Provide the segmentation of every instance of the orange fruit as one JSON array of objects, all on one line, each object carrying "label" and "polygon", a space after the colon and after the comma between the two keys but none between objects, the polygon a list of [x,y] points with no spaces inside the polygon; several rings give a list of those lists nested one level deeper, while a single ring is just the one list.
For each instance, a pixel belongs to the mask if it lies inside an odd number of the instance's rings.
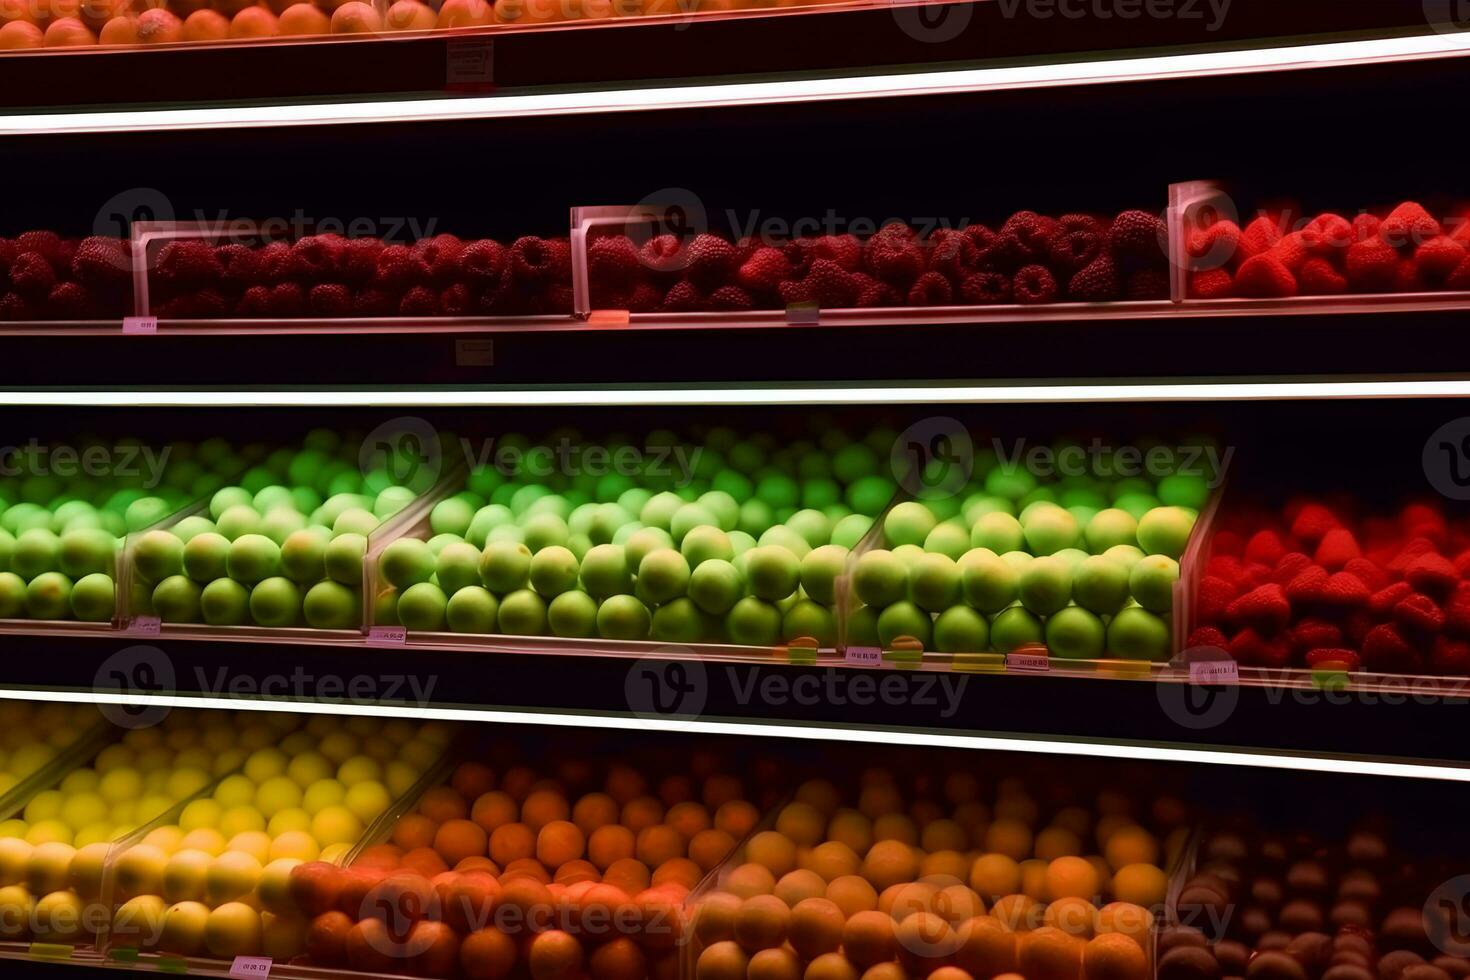
[{"label": "orange fruit", "polygon": [[445,0],[439,11],[436,23],[437,29],[449,29],[480,26],[493,23],[495,18],[492,7],[483,0]]},{"label": "orange fruit", "polygon": [[554,820],[540,827],[536,841],[536,857],[549,868],[556,869],[567,863],[582,858],[586,848],[586,839],[581,829],[575,824],[566,820]]},{"label": "orange fruit", "polygon": [[42,47],[44,42],[43,32],[33,24],[26,21],[14,20],[0,26],[0,50],[8,50],[34,48]]},{"label": "orange fruit", "polygon": [[735,848],[735,839],[723,829],[709,828],[696,834],[689,840],[688,855],[704,872],[712,870]]},{"label": "orange fruit", "polygon": [[183,24],[184,39],[188,41],[213,41],[225,39],[229,34],[230,22],[224,15],[214,10],[205,8],[189,14]]},{"label": "orange fruit", "polygon": [[588,965],[591,980],[643,980],[647,972],[647,961],[641,948],[630,937],[622,936],[597,947],[590,958]]},{"label": "orange fruit", "polygon": [[482,827],[468,819],[458,818],[449,820],[440,825],[434,836],[433,847],[443,858],[448,865],[453,866],[465,858],[485,856],[489,836]]},{"label": "orange fruit", "polygon": [[91,46],[97,44],[97,37],[78,17],[62,17],[51,22],[43,35],[45,47],[72,47]]},{"label": "orange fruit", "polygon": [[460,960],[465,976],[471,980],[502,980],[510,975],[515,965],[517,953],[515,940],[496,928],[486,928],[475,932],[466,937],[460,948]]},{"label": "orange fruit", "polygon": [[511,823],[499,827],[491,833],[488,844],[489,854],[492,860],[504,867],[516,860],[533,857],[536,849],[536,838],[532,830],[524,823]]},{"label": "orange fruit", "polygon": [[584,955],[583,947],[576,937],[559,930],[551,930],[536,936],[530,946],[527,959],[532,980],[574,980],[582,970]]},{"label": "orange fruit", "polygon": [[471,811],[470,818],[489,833],[503,825],[516,822],[519,814],[519,807],[513,798],[503,791],[491,791],[477,797]]},{"label": "orange fruit", "polygon": [[[580,798],[572,808],[571,819],[585,834],[590,836],[597,828],[618,822],[620,811],[618,805],[609,795],[600,792],[586,794]],[[417,0],[399,0],[400,3],[407,2],[416,4]],[[392,16],[392,8],[390,8],[390,20]]]},{"label": "orange fruit", "polygon": [[330,29],[332,34],[372,34],[381,33],[383,29],[382,20],[374,7],[362,0],[351,0],[334,9],[330,21]]},{"label": "orange fruit", "polygon": [[587,850],[588,857],[595,866],[604,871],[616,861],[634,856],[636,848],[636,840],[632,831],[622,825],[610,824],[598,828],[592,832],[588,841]]},{"label": "orange fruit", "polygon": [[1017,936],[998,919],[988,916],[972,918],[956,928],[958,946],[953,955],[954,964],[974,976],[990,976],[1015,971],[1017,963]]},{"label": "orange fruit", "polygon": [[328,16],[312,3],[296,3],[289,6],[279,14],[278,29],[281,36],[311,36],[329,34],[331,25]]},{"label": "orange fruit", "polygon": [[759,813],[753,805],[743,800],[731,800],[722,804],[714,811],[713,822],[714,827],[728,834],[736,840],[743,839],[754,827],[759,820]]},{"label": "orange fruit", "polygon": [[788,930],[791,945],[803,959],[813,959],[825,953],[836,951],[842,943],[846,922],[845,916],[836,904],[825,898],[814,897],[801,900],[792,908]]},{"label": "orange fruit", "polygon": [[657,866],[668,860],[686,855],[686,841],[684,835],[671,826],[660,824],[644,828],[637,834],[635,851],[637,858],[648,866]]}]

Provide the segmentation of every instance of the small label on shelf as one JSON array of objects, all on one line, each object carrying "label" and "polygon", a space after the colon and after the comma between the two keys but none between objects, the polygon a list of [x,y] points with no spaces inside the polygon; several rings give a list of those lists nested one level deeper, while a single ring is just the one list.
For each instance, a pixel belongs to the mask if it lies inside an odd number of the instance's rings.
[{"label": "small label on shelf", "polygon": [[489,367],[494,365],[494,354],[493,339],[455,339],[455,356],[456,366],[463,367]]},{"label": "small label on shelf", "polygon": [[32,942],[29,947],[29,953],[33,956],[48,959],[71,959],[75,948],[71,945],[66,944],[39,942]]},{"label": "small label on shelf", "polygon": [[148,636],[157,636],[161,634],[161,619],[157,616],[137,616],[132,619],[127,628],[127,632],[133,635]]},{"label": "small label on shelf", "polygon": [[630,321],[630,311],[606,309],[589,311],[587,323],[591,326],[603,327],[620,326],[626,326]]},{"label": "small label on shelf", "polygon": [[273,961],[270,957],[248,956],[242,955],[235,957],[229,971],[229,976],[238,980],[260,980],[269,976]]},{"label": "small label on shelf", "polygon": [[457,90],[482,91],[493,87],[494,77],[494,43],[492,38],[484,37],[452,38],[446,42],[446,88]]},{"label": "small label on shelf", "polygon": [[374,626],[369,628],[366,642],[370,646],[379,646],[383,647],[400,646],[406,644],[406,628],[401,626]]},{"label": "small label on shelf", "polygon": [[878,647],[849,646],[845,652],[844,659],[845,663],[853,665],[874,667],[881,666],[883,662],[882,650]]},{"label": "small label on shelf", "polygon": [[1202,660],[1189,662],[1189,675],[1191,683],[1202,684],[1230,685],[1238,683],[1238,666],[1235,660]]},{"label": "small label on shelf", "polygon": [[181,957],[164,955],[158,958],[154,963],[156,969],[161,972],[184,974],[188,969],[188,961]]},{"label": "small label on shelf", "polygon": [[1050,667],[1049,655],[1045,653],[1010,652],[1005,655],[1005,665],[1008,670],[1027,671],[1049,671]]},{"label": "small label on shelf", "polygon": [[789,305],[786,309],[786,319],[789,324],[798,325],[814,325],[819,322],[820,314],[819,307],[814,303],[800,303]]},{"label": "small label on shelf", "polygon": [[122,332],[126,335],[156,334],[158,321],[156,316],[129,316],[122,319]]}]

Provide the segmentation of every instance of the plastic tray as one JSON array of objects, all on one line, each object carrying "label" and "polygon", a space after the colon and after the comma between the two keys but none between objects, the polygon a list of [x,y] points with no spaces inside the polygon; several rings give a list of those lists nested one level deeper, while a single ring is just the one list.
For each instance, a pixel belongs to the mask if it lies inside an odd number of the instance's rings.
[{"label": "plastic tray", "polygon": [[[1067,301],[1033,305],[1020,304],[917,306],[818,308],[817,304],[776,305],[736,312],[642,313],[607,307],[602,297],[592,296],[587,250],[600,234],[610,232],[626,234],[638,244],[656,234],[673,233],[690,239],[696,231],[689,228],[684,204],[647,203],[633,206],[589,206],[572,208],[572,240],[574,307],[576,316],[593,326],[655,328],[698,326],[850,326],[1003,322],[1029,320],[1070,320],[1092,318],[1143,318],[1175,315],[1178,292],[1157,300],[1096,302]],[[669,220],[673,214],[685,215],[677,220]],[[1165,258],[1173,252],[1166,248]]]}]

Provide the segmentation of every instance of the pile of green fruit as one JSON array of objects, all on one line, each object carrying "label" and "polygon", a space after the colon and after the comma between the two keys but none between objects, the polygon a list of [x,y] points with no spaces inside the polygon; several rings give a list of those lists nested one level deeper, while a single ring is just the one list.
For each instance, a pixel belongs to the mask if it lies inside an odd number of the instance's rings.
[{"label": "pile of green fruit", "polygon": [[1174,473],[1155,480],[1141,476],[1113,479],[1081,474],[1043,483],[1024,468],[989,458],[978,460],[968,487],[951,497],[898,503],[883,517],[881,546],[859,555],[853,564],[851,582],[856,605],[849,617],[847,644],[890,647],[903,636],[917,640],[927,651],[1006,653],[1043,643],[1054,657],[1070,659],[1118,658],[1164,661],[1171,655],[1171,612],[1180,559],[1212,483],[1207,475]]},{"label": "pile of green fruit", "polygon": [[[638,458],[637,470],[599,472],[529,465],[538,457],[529,439],[516,435],[496,440],[513,465],[480,465],[470,472],[465,490],[435,505],[428,535],[393,540],[380,554],[378,567],[384,587],[375,598],[372,621],[417,631],[767,645],[805,636],[831,646],[837,638],[835,581],[855,547],[898,489],[888,457],[897,434],[879,429],[860,439],[830,426],[813,439],[782,442],[770,432],[741,434],[724,427],[700,432],[696,442],[682,442],[673,432],[654,432],[634,447],[621,438],[579,447],[578,459]],[[682,469],[667,462],[688,460]]]},{"label": "pile of green fruit", "polygon": [[[361,626],[362,565],[370,533],[428,489],[435,473],[414,467],[400,469],[391,459],[364,474],[360,465],[360,438],[317,428],[298,447],[248,453],[249,467],[235,484],[218,489],[199,512],[137,537],[130,548],[132,613],[156,616],[165,623],[203,623],[215,626],[309,627],[327,629],[353,629]],[[411,470],[415,475],[400,485],[391,474]]]},{"label": "pile of green fruit", "polygon": [[[112,620],[116,604],[115,573],[126,535],[153,525],[224,484],[237,466],[237,454],[224,439],[174,443],[164,451],[147,451],[140,441],[130,439],[107,443],[90,442],[72,447],[46,447],[31,455],[19,454],[18,474],[0,478],[0,619],[15,618],[101,622]],[[96,460],[90,472],[59,462],[64,459]],[[56,471],[76,469],[76,476],[58,477]]]}]

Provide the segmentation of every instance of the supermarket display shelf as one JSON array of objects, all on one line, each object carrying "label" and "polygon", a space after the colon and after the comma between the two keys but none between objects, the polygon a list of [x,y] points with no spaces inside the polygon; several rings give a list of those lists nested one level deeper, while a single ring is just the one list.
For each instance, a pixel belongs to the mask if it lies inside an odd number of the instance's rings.
[{"label": "supermarket display shelf", "polygon": [[[1304,38],[1358,38],[1457,30],[1459,25],[1436,25],[1420,2],[1338,4],[1316,0],[1284,8],[1267,0],[1235,0],[1225,18],[1184,17],[1054,16],[991,2],[907,5],[851,0],[836,4],[667,15],[436,32],[258,40],[247,42],[47,49],[9,52],[0,61],[0,106],[57,109],[104,105],[251,103],[333,99],[371,103],[393,116],[395,101],[458,89],[511,91],[550,88],[572,92],[618,84],[661,85],[688,79],[912,70],[912,66],[1051,61],[1083,56],[1092,51],[1219,50],[1240,46],[1298,43]],[[468,85],[455,68],[456,49],[492,42],[491,75]],[[103,91],[88,82],[102,73],[111,79]]]}]

